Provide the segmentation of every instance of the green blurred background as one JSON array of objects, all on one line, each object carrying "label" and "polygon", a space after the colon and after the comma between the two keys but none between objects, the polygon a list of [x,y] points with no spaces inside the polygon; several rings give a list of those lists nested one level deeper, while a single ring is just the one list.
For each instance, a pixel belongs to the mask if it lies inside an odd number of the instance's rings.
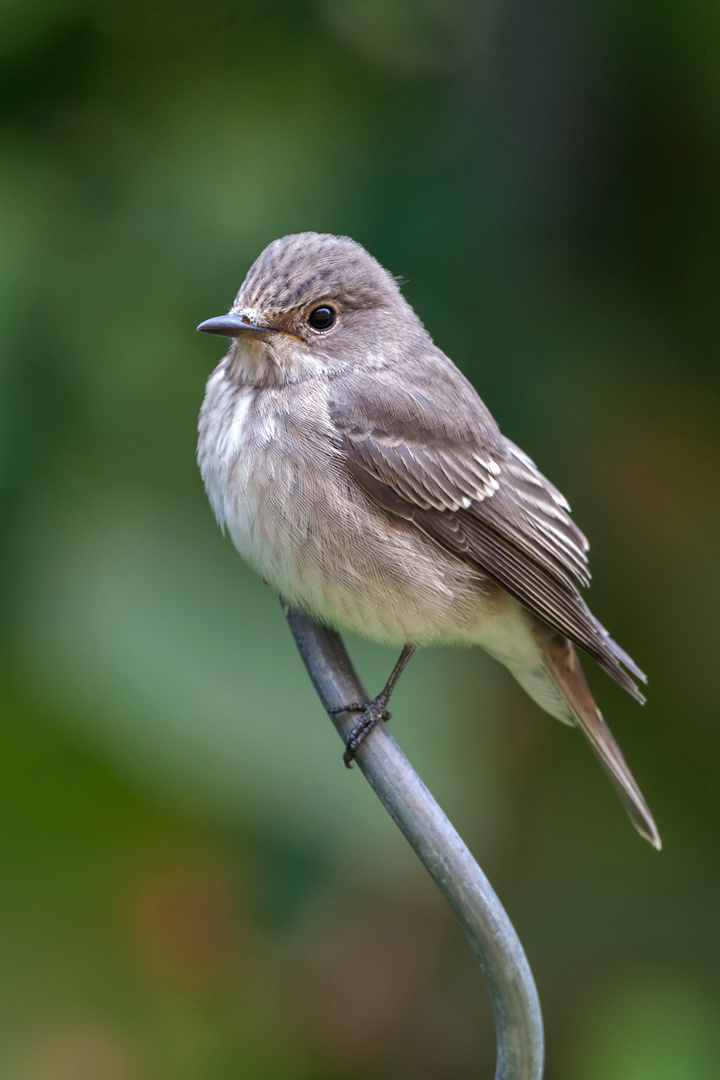
[{"label": "green blurred background", "polygon": [[[599,700],[654,810],[666,847],[659,856],[637,837],[582,739],[540,713],[501,669],[476,651],[429,650],[413,661],[394,698],[392,730],[483,864],[520,932],[539,986],[548,1031],[548,1080],[709,1080],[720,1076],[718,784],[719,418],[720,8],[714,0],[670,4],[539,0],[348,0],[342,3],[222,0],[7,0],[1,9],[0,478],[2,493],[0,756],[0,1077],[15,1080],[354,1080],[491,1076],[495,1042],[486,992],[456,923],[360,776],[342,769],[340,743],[315,698],[273,594],[248,571],[215,525],[194,464],[196,413],[223,342],[194,334],[198,321],[225,312],[255,255],[277,235],[307,229],[351,234],[407,283],[404,290],[437,340],[474,381],[503,427],[566,493],[593,543],[593,609],[651,676],[645,710],[593,671]],[[350,645],[369,687],[381,687],[394,655],[356,640]]]}]

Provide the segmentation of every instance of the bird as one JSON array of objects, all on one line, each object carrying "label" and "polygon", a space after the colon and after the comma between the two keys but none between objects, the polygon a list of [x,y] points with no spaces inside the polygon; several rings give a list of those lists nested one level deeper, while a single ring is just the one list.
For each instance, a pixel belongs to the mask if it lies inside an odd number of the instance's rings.
[{"label": "bird", "polygon": [[479,646],[505,666],[534,701],[551,716],[580,729],[611,780],[636,830],[658,850],[662,844],[653,816],[590,691],[576,648],[587,654],[640,704],[645,675],[590,611],[579,590],[589,585],[588,542],[571,517],[569,503],[524,451],[504,436],[474,387],[434,341],[401,291],[399,281],[357,242],[345,236],[302,231],[271,242],[251,266],[228,314],[200,322],[197,330],[230,338],[230,348],[208,379],[200,415],[197,460],[214,516],[247,562],[293,606],[326,625],[403,649],[384,691],[373,701],[344,705],[361,714],[344,750],[346,765],[386,711],[389,695],[414,649],[432,643]]}]

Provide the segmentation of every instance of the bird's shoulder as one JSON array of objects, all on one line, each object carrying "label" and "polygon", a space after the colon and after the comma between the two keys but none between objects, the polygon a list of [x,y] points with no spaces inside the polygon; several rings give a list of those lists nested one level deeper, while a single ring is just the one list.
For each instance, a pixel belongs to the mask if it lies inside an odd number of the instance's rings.
[{"label": "bird's shoulder", "polygon": [[463,445],[499,447],[502,437],[497,424],[470,382],[445,354],[436,348],[428,349],[421,355],[415,353],[398,364],[386,364],[381,367],[354,365],[342,371],[329,385],[329,405],[334,421],[342,431],[359,435],[372,426],[377,433],[416,445],[428,442],[447,449]]},{"label": "bird's shoulder", "polygon": [[[443,529],[450,527],[450,517],[456,516],[453,530],[476,531],[481,525],[507,537],[556,576],[571,585],[588,583],[587,539],[572,520],[567,500],[519,447],[505,437],[473,386],[439,350],[416,364],[404,365],[401,371],[387,370],[340,380],[330,387],[328,407],[333,422],[343,441],[348,466],[357,478],[404,516],[416,516],[417,509],[443,515]],[[467,539],[464,543],[471,553],[473,544]]]}]

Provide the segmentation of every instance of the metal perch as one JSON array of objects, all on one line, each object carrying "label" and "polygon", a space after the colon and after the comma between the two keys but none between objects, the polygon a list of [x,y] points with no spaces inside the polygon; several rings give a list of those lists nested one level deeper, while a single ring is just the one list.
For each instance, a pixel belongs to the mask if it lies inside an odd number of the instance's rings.
[{"label": "metal perch", "polygon": [[[497,1062],[495,1080],[542,1080],[544,1045],[541,1011],[536,988],[522,945],[508,917],[483,872],[384,724],[380,724],[357,750],[356,761],[363,774],[438,885],[460,921],[481,968],[490,995],[497,1033]],[[326,711],[350,702],[369,700],[338,633],[318,624],[283,602],[283,608],[306,668]],[[351,712],[331,717],[344,743],[358,716]]]}]

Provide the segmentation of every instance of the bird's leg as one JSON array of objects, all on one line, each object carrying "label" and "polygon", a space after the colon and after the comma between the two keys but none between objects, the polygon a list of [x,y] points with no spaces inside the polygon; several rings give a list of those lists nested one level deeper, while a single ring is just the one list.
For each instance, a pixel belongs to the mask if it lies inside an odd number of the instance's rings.
[{"label": "bird's leg", "polygon": [[389,716],[386,706],[399,677],[415,649],[415,645],[406,645],[403,650],[385,686],[379,695],[369,703],[351,703],[329,710],[333,715],[344,712],[362,712],[360,718],[350,732],[343,757],[345,766],[350,767],[357,749],[380,720],[387,720]]}]

